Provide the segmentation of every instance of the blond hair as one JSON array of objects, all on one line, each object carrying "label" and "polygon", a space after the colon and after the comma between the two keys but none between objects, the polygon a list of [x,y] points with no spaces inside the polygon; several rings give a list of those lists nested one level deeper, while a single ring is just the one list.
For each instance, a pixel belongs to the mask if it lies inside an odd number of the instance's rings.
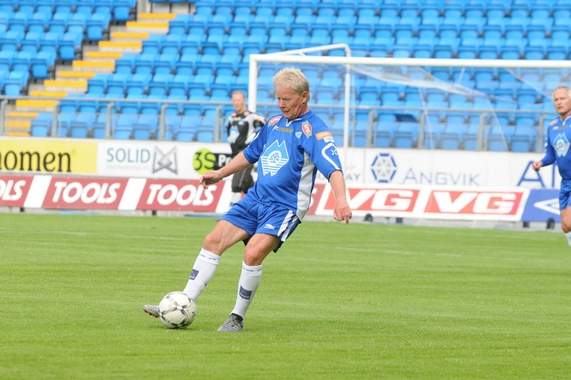
[{"label": "blond hair", "polygon": [[301,94],[306,90],[309,95],[309,83],[302,71],[296,68],[284,68],[279,71],[274,75],[273,80],[274,87],[280,84],[288,87],[294,90],[296,93]]},{"label": "blond hair", "polygon": [[560,85],[553,90],[552,95],[552,99],[555,93],[556,92],[560,90],[566,90],[568,95],[571,96],[571,88],[565,85]]}]

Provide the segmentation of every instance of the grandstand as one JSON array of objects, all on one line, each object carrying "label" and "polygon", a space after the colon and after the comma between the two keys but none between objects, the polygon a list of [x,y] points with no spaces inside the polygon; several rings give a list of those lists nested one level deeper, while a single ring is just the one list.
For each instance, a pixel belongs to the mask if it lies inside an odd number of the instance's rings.
[{"label": "grandstand", "polygon": [[[137,2],[133,0],[0,0],[0,124],[5,136],[53,136],[78,138],[153,139],[212,142],[220,140],[221,117],[230,109],[228,100],[232,89],[248,90],[249,56],[338,43],[349,45],[353,56],[366,57],[545,60],[566,60],[570,58],[568,20],[571,15],[571,2],[560,0],[490,0],[466,1],[420,0],[394,1],[298,0],[285,3],[274,0],[214,0]],[[436,67],[424,68],[422,74],[487,96],[473,96],[435,89],[418,89],[411,74],[410,83],[392,82],[357,73],[354,78],[354,109],[350,122],[350,145],[360,147],[426,148],[528,152],[540,149],[543,129],[553,112],[549,96],[551,88],[568,79],[568,71],[537,70],[524,76],[496,69],[455,70]],[[315,65],[306,72],[313,86],[313,105],[320,108],[338,137],[343,131],[342,110],[338,104],[343,95],[336,82],[339,74]],[[272,112],[271,66],[259,71],[261,90],[257,100],[265,113]],[[336,50],[321,53],[336,56]]]}]

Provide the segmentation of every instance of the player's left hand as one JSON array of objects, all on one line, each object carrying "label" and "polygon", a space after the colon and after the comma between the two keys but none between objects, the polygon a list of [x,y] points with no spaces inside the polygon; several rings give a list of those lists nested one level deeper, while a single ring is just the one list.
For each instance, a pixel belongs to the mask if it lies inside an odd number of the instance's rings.
[{"label": "player's left hand", "polygon": [[341,201],[337,201],[335,206],[334,213],[334,219],[338,221],[341,221],[347,224],[350,220],[352,217],[352,211],[346,201],[342,200]]}]

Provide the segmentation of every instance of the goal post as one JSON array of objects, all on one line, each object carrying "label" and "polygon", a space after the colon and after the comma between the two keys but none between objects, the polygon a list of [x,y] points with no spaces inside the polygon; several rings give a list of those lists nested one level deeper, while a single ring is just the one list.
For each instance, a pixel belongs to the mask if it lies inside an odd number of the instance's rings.
[{"label": "goal post", "polygon": [[[271,96],[263,95],[271,81],[271,73],[281,68],[291,66],[318,73],[310,82],[313,100],[311,105],[327,109],[343,108],[342,126],[334,125],[343,135],[343,146],[383,146],[379,136],[383,133],[382,117],[369,124],[370,130],[366,134],[360,129],[367,119],[363,115],[367,110],[378,116],[391,111],[394,115],[388,118],[404,125],[408,114],[420,128],[413,135],[412,147],[431,149],[454,149],[439,140],[452,124],[459,119],[468,134],[473,134],[475,140],[463,140],[457,149],[480,150],[532,151],[541,149],[544,129],[548,120],[556,116],[551,101],[551,93],[558,85],[571,85],[571,62],[558,60],[458,59],[358,57],[345,44],[339,44],[265,54],[251,54],[249,64],[248,105],[251,110],[257,110],[261,104],[269,105]],[[336,87],[333,99],[322,95],[324,85]],[[528,148],[517,145],[525,131],[530,139]],[[364,144],[358,145],[359,134],[367,137]],[[344,49],[344,55],[331,54],[334,49]],[[391,92],[396,92],[392,99]]]},{"label": "goal post", "polygon": [[[262,62],[285,63],[306,63],[303,61],[294,61],[282,60],[282,58],[291,58],[300,57],[311,58],[307,54],[321,52],[321,53],[333,50],[343,50],[346,59],[351,57],[351,48],[346,44],[333,44],[321,46],[266,54],[256,54],[250,55],[249,74],[248,103],[249,109],[255,112],[257,108],[256,105],[257,91],[258,65]],[[349,113],[351,89],[351,76],[350,67],[347,63],[345,67],[344,81],[343,104],[344,115],[343,116],[343,128],[344,132],[343,137],[343,148],[349,146]]]}]

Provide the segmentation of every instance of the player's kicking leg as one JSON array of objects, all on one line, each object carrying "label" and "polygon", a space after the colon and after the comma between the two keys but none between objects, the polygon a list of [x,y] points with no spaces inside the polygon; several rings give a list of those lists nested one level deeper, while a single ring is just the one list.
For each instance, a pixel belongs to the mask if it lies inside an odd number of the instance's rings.
[{"label": "player's kicking leg", "polygon": [[[214,229],[206,236],[203,242],[203,247],[200,251],[195,261],[186,286],[183,291],[187,296],[195,302],[202,293],[214,275],[222,254],[226,250],[237,242],[248,238],[249,234],[245,231],[237,227],[226,221],[223,220],[218,222]],[[142,310],[146,313],[156,318],[159,318],[159,309],[157,305],[144,305]]]}]

